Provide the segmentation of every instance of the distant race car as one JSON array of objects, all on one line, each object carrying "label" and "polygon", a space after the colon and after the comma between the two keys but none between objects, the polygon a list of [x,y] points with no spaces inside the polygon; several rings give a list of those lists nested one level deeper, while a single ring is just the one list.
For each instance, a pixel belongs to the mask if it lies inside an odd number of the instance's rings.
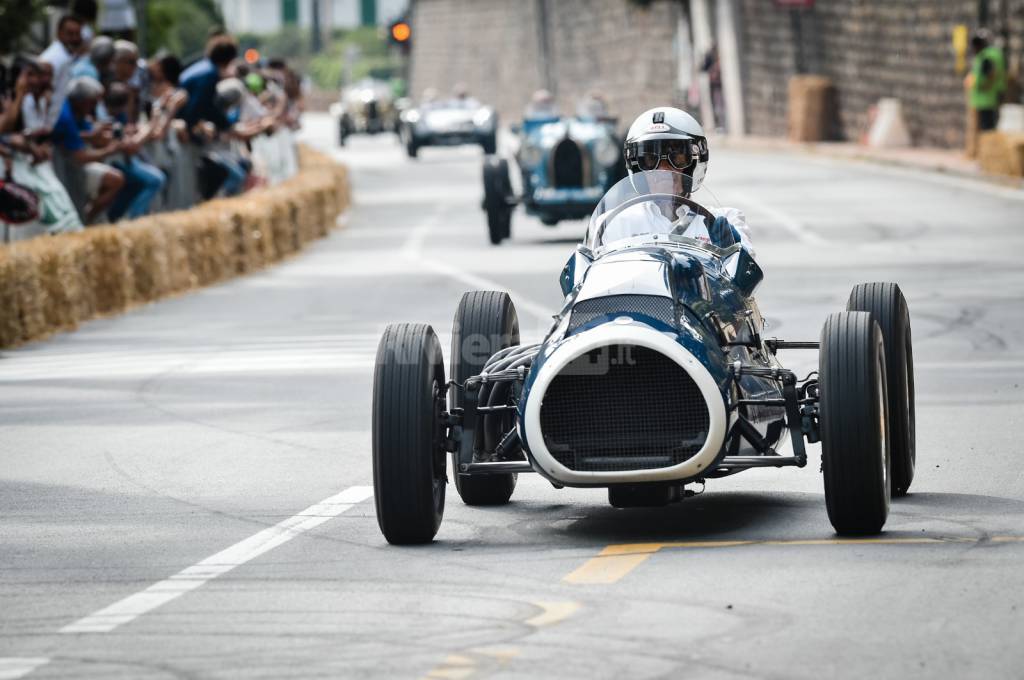
[{"label": "distant race car", "polygon": [[544,225],[552,226],[565,219],[580,219],[588,217],[606,191],[625,174],[621,137],[617,134],[614,119],[600,119],[552,116],[541,118],[529,118],[514,129],[518,143],[512,158],[521,178],[522,192],[517,196],[513,188],[509,159],[498,157],[485,158],[483,173],[484,195],[483,207],[487,214],[488,232],[491,243],[496,245],[511,236],[511,217],[517,203],[524,205],[527,213],[538,217]]},{"label": "distant race car", "polygon": [[398,114],[391,86],[385,81],[368,78],[342,89],[340,101],[330,106],[330,112],[337,120],[339,145],[344,146],[348,137],[354,134],[375,134],[383,132],[396,132],[398,124]]},{"label": "distant race car", "polygon": [[402,111],[399,134],[410,158],[417,157],[419,149],[426,146],[450,146],[468,144],[477,144],[481,146],[485,154],[493,154],[496,149],[497,115],[493,109],[469,97],[461,98],[456,97],[445,101],[424,102],[418,107]]},{"label": "distant race car", "polygon": [[[607,487],[610,504],[617,507],[664,505],[693,494],[683,487],[757,468],[807,465],[806,442],[821,442],[825,501],[828,517],[839,535],[881,532],[892,496],[906,494],[915,473],[914,381],[909,310],[898,285],[889,282],[855,285],[844,310],[827,316],[818,342],[790,342],[762,337],[764,322],[753,295],[764,274],[725,221],[683,195],[653,190],[664,171],[652,171],[624,179],[610,191],[589,224],[587,239],[570,258],[560,276],[565,302],[541,344],[520,345],[518,317],[507,293],[495,291],[466,292],[456,312],[452,334],[451,375],[446,374],[439,340],[429,325],[401,323],[388,326],[378,347],[373,396],[373,471],[377,519],[390,543],[428,543],[439,529],[444,508],[449,452],[457,491],[467,505],[497,505],[509,502],[519,473],[537,472],[557,487]],[[703,215],[710,241],[682,237],[655,224],[684,207]],[[818,370],[803,378],[779,364],[778,350],[818,349]],[[791,441],[791,453],[777,450],[784,437]]]}]

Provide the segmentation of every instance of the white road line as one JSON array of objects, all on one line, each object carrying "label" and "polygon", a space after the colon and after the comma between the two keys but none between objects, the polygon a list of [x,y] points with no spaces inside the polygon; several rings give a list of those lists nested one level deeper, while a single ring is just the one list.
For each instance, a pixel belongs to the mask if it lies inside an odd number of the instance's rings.
[{"label": "white road line", "polygon": [[438,273],[462,282],[476,289],[506,290],[513,299],[516,308],[524,310],[544,321],[550,322],[554,314],[557,310],[547,305],[537,302],[499,282],[453,267],[447,264],[420,256],[416,258],[417,262]]},{"label": "white road line", "polygon": [[427,267],[435,272],[462,282],[475,289],[494,289],[507,291],[513,299],[517,309],[523,309],[543,321],[550,321],[555,310],[548,306],[532,300],[528,297],[507,287],[499,282],[462,270],[437,260],[430,259],[423,254],[422,245],[431,229],[439,223],[440,217],[447,206],[439,204],[435,209],[416,224],[403,244],[401,253],[404,258]]},{"label": "white road line", "polygon": [[828,242],[794,217],[767,204],[747,194],[734,194],[734,204],[748,206],[766,215],[774,222],[790,233],[801,242],[811,245],[822,245]]},{"label": "white road line", "polygon": [[49,663],[50,659],[42,657],[0,657],[0,680],[15,680],[24,677],[43,665]]},{"label": "white road line", "polygon": [[102,633],[109,632],[191,591],[245,563],[336,517],[372,496],[372,487],[354,486],[324,500],[295,515],[185,569],[170,577],[62,628],[60,633]]}]

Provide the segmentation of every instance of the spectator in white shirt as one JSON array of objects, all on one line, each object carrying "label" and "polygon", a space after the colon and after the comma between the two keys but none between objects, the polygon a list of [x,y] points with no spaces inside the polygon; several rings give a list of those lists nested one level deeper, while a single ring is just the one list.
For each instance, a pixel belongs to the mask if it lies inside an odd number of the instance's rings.
[{"label": "spectator in white shirt", "polygon": [[63,15],[58,23],[56,40],[48,46],[40,56],[40,60],[52,65],[54,74],[53,78],[54,92],[47,123],[52,127],[60,113],[67,94],[68,85],[71,79],[71,71],[74,61],[77,57],[82,44],[82,20],[74,15]]}]

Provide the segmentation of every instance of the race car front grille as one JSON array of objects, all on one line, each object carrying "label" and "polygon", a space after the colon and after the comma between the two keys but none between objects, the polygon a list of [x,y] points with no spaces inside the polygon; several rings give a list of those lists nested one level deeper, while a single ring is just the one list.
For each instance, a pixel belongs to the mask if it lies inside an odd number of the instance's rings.
[{"label": "race car front grille", "polygon": [[648,317],[662,322],[671,327],[675,327],[675,303],[671,298],[653,295],[624,294],[607,296],[580,301],[573,308],[567,332],[571,332],[602,316],[620,314],[634,314]]},{"label": "race car front grille", "polygon": [[709,411],[699,388],[686,370],[660,352],[635,345],[611,345],[590,351],[572,361],[553,379],[544,395],[540,413],[541,429],[547,449],[563,466],[575,471],[632,471],[669,467],[686,461],[699,451],[707,439],[710,423]]},{"label": "race car front grille", "polygon": [[559,142],[551,152],[551,156],[553,187],[558,188],[579,188],[588,185],[584,183],[586,172],[586,161],[578,144],[571,139],[566,138]]}]

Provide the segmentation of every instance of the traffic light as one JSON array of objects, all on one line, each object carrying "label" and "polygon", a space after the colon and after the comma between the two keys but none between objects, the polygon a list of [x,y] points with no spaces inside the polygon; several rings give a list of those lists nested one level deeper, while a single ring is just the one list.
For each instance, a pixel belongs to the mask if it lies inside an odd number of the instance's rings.
[{"label": "traffic light", "polygon": [[411,45],[411,39],[412,33],[410,23],[404,18],[399,18],[391,23],[389,27],[388,38],[390,44],[401,47],[407,53]]}]

